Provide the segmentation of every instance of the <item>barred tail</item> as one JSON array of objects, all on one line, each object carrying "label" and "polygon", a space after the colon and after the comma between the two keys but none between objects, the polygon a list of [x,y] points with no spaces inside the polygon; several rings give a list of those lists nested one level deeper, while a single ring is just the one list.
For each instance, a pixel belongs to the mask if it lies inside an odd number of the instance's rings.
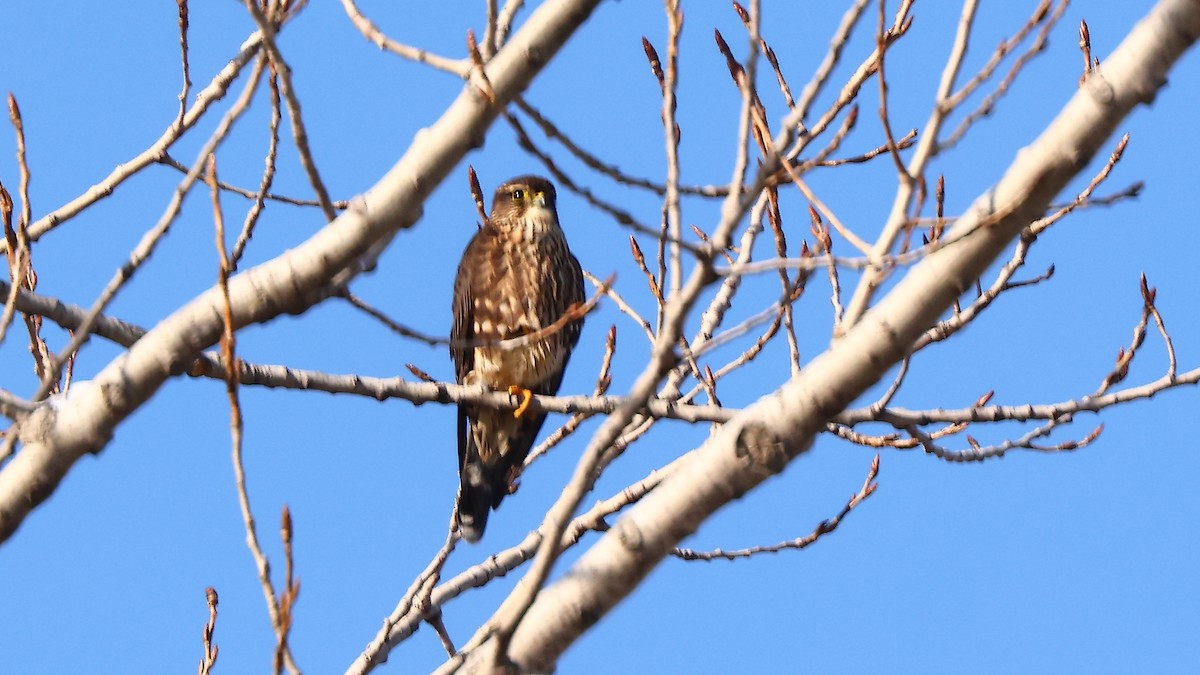
[{"label": "barred tail", "polygon": [[478,461],[466,463],[461,472],[461,485],[457,509],[460,534],[464,540],[475,544],[482,537],[493,502],[493,486],[485,468]]}]

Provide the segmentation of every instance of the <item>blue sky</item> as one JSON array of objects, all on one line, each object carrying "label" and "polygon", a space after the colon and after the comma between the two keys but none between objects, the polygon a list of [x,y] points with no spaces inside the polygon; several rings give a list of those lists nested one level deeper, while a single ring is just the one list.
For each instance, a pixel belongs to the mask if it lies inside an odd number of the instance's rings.
[{"label": "blue sky", "polygon": [[[729,563],[665,560],[636,592],[562,658],[561,672],[1195,672],[1200,593],[1195,569],[1200,502],[1191,480],[1200,469],[1193,431],[1197,392],[1189,387],[1079,420],[1052,439],[1079,438],[1103,421],[1101,439],[1081,452],[1046,455],[1020,451],[981,464],[950,465],[918,452],[884,451],[878,492],[813,548]],[[228,408],[220,382],[179,378],[122,425],[100,456],[85,459],[0,550],[0,667],[7,672],[180,672],[200,660],[206,585],[220,592],[218,673],[263,672],[274,642],[239,518],[229,455]],[[1093,392],[1140,316],[1139,273],[1149,276],[1184,370],[1200,365],[1200,322],[1193,306],[1197,283],[1190,253],[1200,245],[1194,208],[1200,63],[1190,52],[1156,101],[1125,121],[1131,145],[1101,194],[1145,180],[1140,199],[1077,213],[1040,238],[1020,279],[1056,265],[1053,280],[1007,294],[963,333],[916,356],[897,406],[961,408],[991,389],[998,404],[1057,402]],[[456,483],[452,408],[315,393],[243,389],[248,482],[263,541],[277,570],[283,567],[275,523],[285,501],[293,513],[301,591],[291,643],[300,666],[310,673],[341,672],[357,655],[443,540]],[[174,3],[9,3],[1,10],[0,87],[20,100],[28,140],[34,218],[60,206],[153,142],[176,115],[180,78]],[[344,200],[369,188],[459,93],[461,81],[381,52],[360,37],[335,2],[313,3],[282,35],[317,161],[333,197]],[[646,66],[639,38],[646,35],[665,56],[666,24],[658,2],[605,2],[526,95],[577,142],[631,173],[661,180],[665,170],[657,85]],[[474,165],[487,192],[510,175],[543,171],[502,122],[430,198],[419,226],[397,237],[375,271],[352,284],[356,293],[419,331],[446,335],[453,270],[476,220],[466,183],[466,162]],[[1074,92],[1080,71],[1076,26],[1087,19],[1095,55],[1105,58],[1151,4],[1090,1],[1072,3],[1049,43],[997,109],[931,170],[947,177],[947,212],[958,213],[992,183]],[[825,436],[781,475],[717,514],[684,546],[735,548],[799,537],[837,511],[862,482],[874,452]],[[239,353],[247,360],[341,373],[406,377],[409,362],[444,380],[453,376],[445,351],[400,338],[343,303],[328,302],[299,317],[286,316],[239,334]],[[164,208],[180,174],[155,166],[37,243],[33,252],[41,292],[87,307]],[[725,3],[686,2],[679,99],[683,181],[719,185],[730,176],[739,101],[711,35],[718,27],[740,57],[747,51],[741,23]],[[209,196],[193,192],[171,233],[109,311],[148,328],[216,280]],[[888,57],[893,126],[901,132],[924,124],[958,16],[951,3],[917,4],[913,32]],[[521,491],[492,516],[482,544],[459,547],[446,569],[451,575],[522,539],[558,495],[597,421],[593,420],[524,476]],[[603,278],[616,272],[618,290],[645,314],[654,306],[628,253],[628,231],[561,189],[559,213],[582,266]],[[364,2],[359,5],[391,38],[459,57],[467,27],[482,33],[483,3]],[[841,3],[766,3],[765,34],[797,91],[820,63]],[[844,221],[872,240],[891,206],[896,177],[886,157],[871,164],[814,172],[810,184]],[[589,319],[563,385],[564,394],[591,391],[609,324],[620,336],[612,393],[623,393],[640,371],[648,346],[638,327],[606,302]],[[190,73],[201,88],[254,28],[238,3],[193,3]],[[638,443],[602,477],[588,506],[696,446],[708,429],[667,421]],[[269,106],[261,98],[217,155],[223,180],[253,187],[261,174]],[[323,224],[317,210],[270,204],[244,264],[263,262],[307,238]],[[786,346],[780,342],[718,389],[725,406],[743,407],[787,380]],[[1034,8],[1025,2],[983,7],[964,72],[973,73]],[[493,612],[524,569],[447,605],[445,623],[459,645]],[[819,355],[831,337],[828,282],[818,274],[795,310],[803,358]],[[559,148],[545,144],[577,180],[656,225],[661,201],[586,171]],[[17,325],[0,348],[0,386],[24,397],[37,388]],[[428,626],[392,653],[383,672],[428,672],[445,658]],[[842,154],[855,154],[881,144],[875,83],[863,89],[859,123]],[[734,304],[729,326],[775,300],[778,281],[769,275],[748,281]],[[1153,380],[1166,369],[1165,350],[1152,330],[1129,375],[1130,384]],[[286,142],[275,189],[307,198],[311,189]],[[809,233],[804,200],[784,191],[784,225],[794,250]],[[87,379],[119,354],[119,348],[95,339],[81,353],[75,377]],[[866,31],[852,41],[823,103],[872,47]],[[18,180],[12,134],[0,129],[0,180],[13,191]],[[683,219],[707,230],[716,222],[719,202],[688,200]],[[173,148],[173,157],[190,164],[216,116]],[[771,77],[759,82],[773,122],[785,110]],[[970,432],[986,443],[1021,431],[1007,426]],[[247,202],[225,196],[226,218],[239,224]],[[744,344],[713,353],[713,368],[734,357]],[[1081,188],[1105,160],[1100,156],[1074,185]]]}]

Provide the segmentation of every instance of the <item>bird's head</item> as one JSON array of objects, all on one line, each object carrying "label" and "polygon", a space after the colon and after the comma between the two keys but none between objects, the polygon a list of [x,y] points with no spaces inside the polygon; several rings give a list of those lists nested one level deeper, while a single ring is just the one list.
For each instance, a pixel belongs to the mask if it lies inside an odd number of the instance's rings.
[{"label": "bird's head", "polygon": [[539,229],[557,224],[555,187],[543,177],[528,175],[511,179],[498,187],[494,196],[490,218],[497,227],[502,228],[521,227]]}]

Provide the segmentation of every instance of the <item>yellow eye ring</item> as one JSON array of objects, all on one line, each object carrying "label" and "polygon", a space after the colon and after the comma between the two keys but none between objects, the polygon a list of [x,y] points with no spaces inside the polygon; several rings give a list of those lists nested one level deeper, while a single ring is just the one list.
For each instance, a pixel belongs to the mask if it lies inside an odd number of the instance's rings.
[{"label": "yellow eye ring", "polygon": [[512,191],[511,195],[513,199],[517,201],[522,201],[525,197],[525,191],[521,189],[517,189]]}]

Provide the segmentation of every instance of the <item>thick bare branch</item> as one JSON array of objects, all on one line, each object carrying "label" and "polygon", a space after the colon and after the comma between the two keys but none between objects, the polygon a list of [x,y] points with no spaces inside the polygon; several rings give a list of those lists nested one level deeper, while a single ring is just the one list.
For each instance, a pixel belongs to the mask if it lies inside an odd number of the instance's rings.
[{"label": "thick bare branch", "polygon": [[996,186],[979,198],[954,228],[971,233],[918,265],[840,340],[782,388],[763,398],[724,425],[672,474],[624,516],[554,584],[542,591],[512,638],[509,656],[526,669],[551,669],[562,652],[636,586],[653,567],[710,514],[784,468],[790,459],[806,451],[824,425],[903,357],[909,347],[1004,250],[1102,146],[1118,124],[1136,105],[1150,101],[1166,79],[1167,70],[1200,35],[1200,4],[1192,0],[1164,0],[1141,22],[1099,71],[1104,77],[1091,76],[1036,142],[1022,151]]},{"label": "thick bare branch", "polygon": [[[301,245],[230,280],[229,290],[235,327],[266,321],[284,312],[298,312],[326,298],[337,282],[358,272],[357,262],[372,249],[382,248],[400,230],[410,227],[421,217],[423,200],[468,151],[478,146],[500,109],[481,98],[472,81],[436,123],[419,136],[398,163],[350,209]],[[0,472],[0,539],[8,539],[34,507],[50,496],[69,469],[84,455],[102,450],[121,421],[151,397],[173,370],[192,361],[201,350],[217,341],[221,331],[219,290],[212,287],[159,324],[85,386],[77,382],[70,397],[53,406],[43,406],[20,429],[23,448]],[[558,0],[541,5],[488,65],[487,76],[500,105],[519,94],[598,4],[600,0]]]}]

